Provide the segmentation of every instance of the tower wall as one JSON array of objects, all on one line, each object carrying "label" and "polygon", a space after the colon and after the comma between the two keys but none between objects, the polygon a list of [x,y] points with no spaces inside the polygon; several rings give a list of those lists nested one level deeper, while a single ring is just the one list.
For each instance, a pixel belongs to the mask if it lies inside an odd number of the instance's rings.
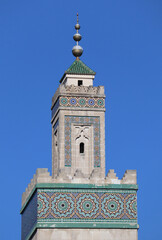
[{"label": "tower wall", "polygon": [[130,229],[38,229],[35,235],[32,239],[33,240],[53,240],[57,239],[66,240],[73,240],[71,239],[78,240],[100,240],[98,239],[107,240],[137,240],[137,231],[135,228],[134,230]]},{"label": "tower wall", "polygon": [[65,178],[60,184],[60,179],[55,179],[51,177],[46,169],[38,169],[36,174],[23,195],[21,212],[22,216],[22,240],[35,239],[43,240],[47,237],[46,239],[56,240],[58,237],[60,240],[65,239],[84,239],[97,240],[97,237],[100,233],[100,239],[112,240],[116,239],[120,240],[125,239],[137,239],[137,231],[138,227],[137,220],[137,202],[136,194],[138,188],[136,184],[136,171],[132,170],[127,170],[121,180],[119,180],[113,170],[109,170],[107,177],[101,181],[98,177],[98,185],[96,179],[92,185],[91,181],[93,180],[93,175],[89,181],[90,182],[83,183],[82,176],[74,176],[72,180],[68,182]]},{"label": "tower wall", "polygon": [[[53,98],[51,110],[52,110],[52,170],[52,174],[55,179],[60,175],[63,175],[72,178],[76,171],[79,171],[82,176],[88,179],[94,171],[103,178],[105,177],[105,102],[104,87],[102,86],[97,87],[89,86],[76,86],[72,85],[68,86],[61,84]],[[80,154],[79,150],[81,142],[84,146],[84,153]],[[81,78],[79,74],[77,78]]]}]

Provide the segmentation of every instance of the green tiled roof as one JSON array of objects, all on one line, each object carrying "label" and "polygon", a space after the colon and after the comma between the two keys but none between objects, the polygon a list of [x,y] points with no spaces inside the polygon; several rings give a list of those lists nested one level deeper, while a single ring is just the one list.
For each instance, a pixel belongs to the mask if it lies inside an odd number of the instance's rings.
[{"label": "green tiled roof", "polygon": [[72,64],[65,72],[67,74],[76,74],[95,75],[96,73],[82,62],[80,59],[76,59]]}]

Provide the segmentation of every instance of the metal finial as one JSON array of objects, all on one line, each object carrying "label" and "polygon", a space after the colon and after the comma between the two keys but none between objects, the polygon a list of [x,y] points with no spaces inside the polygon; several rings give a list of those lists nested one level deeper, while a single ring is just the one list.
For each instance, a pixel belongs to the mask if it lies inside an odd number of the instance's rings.
[{"label": "metal finial", "polygon": [[78,12],[77,15],[77,24],[79,22],[78,17]]},{"label": "metal finial", "polygon": [[79,46],[78,42],[80,41],[82,37],[81,36],[78,32],[78,31],[80,28],[78,16],[78,12],[77,14],[77,24],[75,26],[76,32],[77,30],[76,34],[74,34],[73,38],[76,42],[76,45],[73,47],[72,52],[74,56],[78,59],[82,54],[83,52],[83,48],[80,46]]}]

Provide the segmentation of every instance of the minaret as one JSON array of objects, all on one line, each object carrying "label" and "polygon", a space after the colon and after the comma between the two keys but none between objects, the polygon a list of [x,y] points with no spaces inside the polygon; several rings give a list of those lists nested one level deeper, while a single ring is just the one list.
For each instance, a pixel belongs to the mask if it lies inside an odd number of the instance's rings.
[{"label": "minaret", "polygon": [[60,81],[60,85],[53,97],[51,110],[52,110],[52,170],[53,177],[58,179],[61,177],[72,179],[77,173],[85,180],[90,178],[91,175],[104,178],[105,174],[105,101],[104,86],[93,87],[93,83],[96,73],[92,70],[79,59],[83,52],[83,48],[78,43],[81,39],[79,32],[80,27],[77,13],[77,23],[75,26],[76,32],[73,37],[76,42],[76,44],[71,51],[76,58],[72,64],[65,72]]},{"label": "minaret", "polygon": [[136,170],[126,170],[122,179],[118,179],[113,170],[109,170],[105,178],[105,101],[104,86],[94,87],[93,83],[96,73],[80,60],[83,50],[79,45],[81,38],[79,31],[80,27],[77,14],[76,33],[73,38],[77,42],[71,51],[76,58],[72,64],[65,72],[60,80],[60,84],[52,99],[52,104],[51,108],[52,112],[51,122],[52,126],[52,177],[46,168],[37,170],[22,196],[22,206],[21,210],[22,220],[22,229],[21,240],[100,240],[137,240],[137,232],[138,228],[137,217],[137,193]]}]

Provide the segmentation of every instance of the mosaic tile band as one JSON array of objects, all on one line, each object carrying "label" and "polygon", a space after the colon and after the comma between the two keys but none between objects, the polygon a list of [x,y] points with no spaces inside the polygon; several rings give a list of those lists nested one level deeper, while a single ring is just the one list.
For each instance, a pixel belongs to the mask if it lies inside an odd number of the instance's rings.
[{"label": "mosaic tile band", "polygon": [[68,107],[85,108],[105,108],[105,99],[103,98],[98,98],[80,97],[71,97],[61,96],[56,102],[53,107],[52,110],[52,116],[50,117],[54,118],[53,117],[60,106],[64,107]]},{"label": "mosaic tile band", "polygon": [[137,221],[137,208],[136,193],[124,192],[117,192],[115,193],[102,191],[86,192],[82,192],[78,190],[74,191],[75,190],[67,190],[60,192],[57,190],[38,190],[38,212],[37,214],[38,220],[48,219],[52,220],[60,221],[64,220],[77,221],[110,221]]},{"label": "mosaic tile band", "polygon": [[94,148],[94,167],[100,167],[100,118],[98,117],[79,116],[71,116],[67,115],[66,117],[65,115],[65,166],[70,167],[71,165],[71,125],[72,123],[79,124],[89,124],[93,125],[93,132],[94,140],[93,138]]},{"label": "mosaic tile band", "polygon": [[60,97],[59,101],[60,105],[60,106],[73,107],[79,107],[96,108],[104,108],[105,106],[105,102],[104,98],[97,98],[81,97]]}]

